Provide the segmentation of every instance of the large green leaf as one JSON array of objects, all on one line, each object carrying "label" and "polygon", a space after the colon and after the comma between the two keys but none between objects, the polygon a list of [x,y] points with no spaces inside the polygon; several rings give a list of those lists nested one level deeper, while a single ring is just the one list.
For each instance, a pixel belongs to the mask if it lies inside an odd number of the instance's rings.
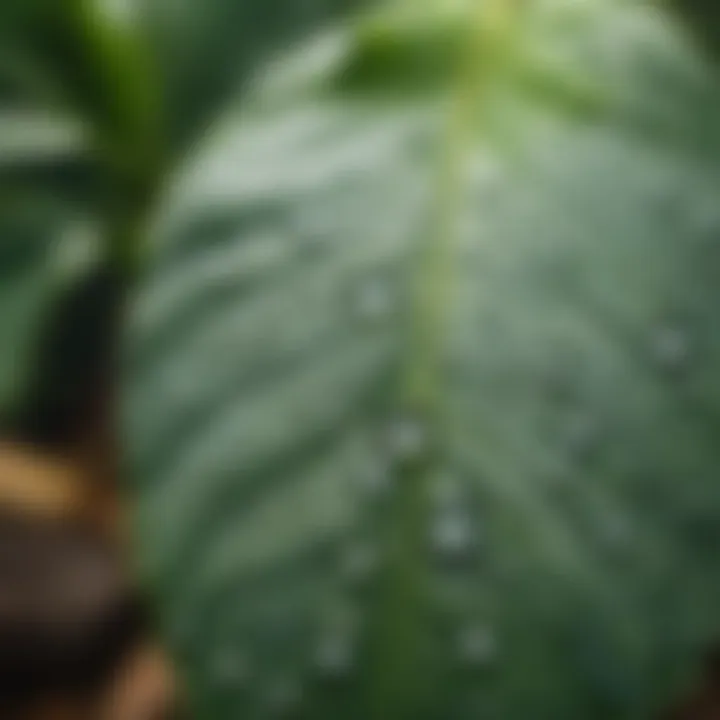
[{"label": "large green leaf", "polygon": [[138,507],[136,522],[142,567],[185,675],[196,718],[269,717],[396,719],[596,720],[652,718],[689,685],[718,629],[720,342],[716,313],[719,296],[720,92],[715,78],[675,22],[649,3],[545,0],[533,3],[406,3],[314,38],[293,57],[273,63],[241,110],[225,117],[187,165],[157,224],[158,250],[135,315],[127,358],[126,443]]}]

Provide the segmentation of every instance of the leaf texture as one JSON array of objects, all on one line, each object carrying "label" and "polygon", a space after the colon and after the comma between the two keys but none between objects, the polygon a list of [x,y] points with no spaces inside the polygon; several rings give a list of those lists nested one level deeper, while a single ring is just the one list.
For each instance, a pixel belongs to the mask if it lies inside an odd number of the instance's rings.
[{"label": "leaf texture", "polygon": [[645,2],[401,3],[314,37],[294,57],[273,61],[241,108],[218,121],[206,143],[189,159],[157,225],[155,260],[137,304],[126,357],[125,442],[138,505],[136,521],[143,575],[157,596],[169,641],[185,669],[197,718],[290,717],[390,720],[457,718],[592,720],[653,718],[691,682],[703,650],[716,637],[720,578],[716,570],[720,492],[716,477],[720,423],[718,284],[720,101],[716,79],[691,41],[664,11]]}]

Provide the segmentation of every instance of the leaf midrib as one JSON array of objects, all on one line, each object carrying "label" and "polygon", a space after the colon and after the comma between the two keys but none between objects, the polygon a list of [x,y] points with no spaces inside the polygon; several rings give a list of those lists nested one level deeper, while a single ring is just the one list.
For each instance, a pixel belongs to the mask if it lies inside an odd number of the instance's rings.
[{"label": "leaf midrib", "polygon": [[476,140],[475,111],[486,87],[492,81],[513,29],[518,9],[517,0],[486,0],[473,9],[457,81],[450,99],[449,115],[437,173],[437,199],[428,235],[420,245],[414,272],[411,305],[411,323],[399,399],[400,408],[414,422],[420,423],[429,441],[421,458],[398,470],[398,491],[383,539],[386,563],[377,594],[370,640],[368,680],[369,718],[378,719],[408,720],[428,714],[432,697],[434,653],[426,644],[430,575],[427,557],[426,537],[429,523],[428,484],[439,463],[439,449],[436,444],[446,422],[442,372],[446,342],[447,317],[452,308],[455,271],[457,225],[461,209],[468,145]]}]

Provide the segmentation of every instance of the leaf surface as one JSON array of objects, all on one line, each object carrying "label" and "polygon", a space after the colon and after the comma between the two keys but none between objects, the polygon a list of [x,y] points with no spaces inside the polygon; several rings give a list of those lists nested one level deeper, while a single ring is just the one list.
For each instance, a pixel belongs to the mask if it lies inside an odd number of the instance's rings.
[{"label": "leaf surface", "polygon": [[[294,41],[309,29],[316,28],[362,4],[360,0],[219,0],[151,0],[147,2],[127,0],[125,4],[133,7],[133,15],[140,27],[145,27],[162,80],[167,108],[167,140],[171,151],[177,155],[193,145],[236,92],[239,84],[244,85],[269,54]],[[106,0],[110,4],[119,0]]]},{"label": "leaf surface", "polygon": [[155,261],[137,305],[126,361],[125,430],[143,572],[158,598],[168,637],[186,673],[197,718],[278,716],[383,720],[458,718],[592,720],[653,718],[690,683],[717,628],[720,487],[716,479],[720,409],[718,302],[720,99],[716,79],[686,35],[664,12],[643,2],[401,3],[311,39],[296,55],[272,63],[240,110],[226,115],[188,162],[158,224]]}]

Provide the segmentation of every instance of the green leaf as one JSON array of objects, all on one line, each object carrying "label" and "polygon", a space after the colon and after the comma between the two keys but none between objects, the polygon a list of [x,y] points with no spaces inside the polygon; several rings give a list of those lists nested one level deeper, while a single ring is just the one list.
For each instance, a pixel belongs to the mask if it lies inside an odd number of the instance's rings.
[{"label": "green leaf", "polygon": [[88,153],[88,139],[83,127],[61,114],[30,109],[19,104],[7,103],[0,111],[0,411],[3,417],[23,399],[34,379],[36,364],[35,351],[52,306],[72,282],[93,265],[98,254],[98,218],[89,201],[96,193],[98,175]]},{"label": "green leaf", "polygon": [[186,678],[196,718],[279,716],[382,720],[493,718],[504,720],[651,719],[689,687],[718,628],[720,341],[717,321],[720,224],[720,92],[717,79],[669,15],[643,2],[544,2],[404,3],[315,39],[289,59],[272,62],[239,112],[227,114],[187,164],[157,225],[157,256],[137,305],[126,361],[125,442],[137,500],[136,529],[143,575],[157,599],[165,631]]},{"label": "green leaf", "polygon": [[[236,89],[239,82],[245,81],[270,52],[295,39],[303,32],[360,5],[364,0],[263,0],[259,1],[237,0],[148,0],[134,0],[134,15],[147,29],[163,79],[168,111],[169,143],[177,153],[193,143]],[[126,5],[132,4],[133,0],[126,0]]]},{"label": "green leaf", "polygon": [[[112,275],[112,295],[120,301],[117,278],[122,277],[125,285],[138,260],[141,236],[138,230],[154,193],[162,163],[159,108],[155,104],[152,69],[144,64],[143,48],[135,28],[108,14],[108,5],[100,0],[8,0],[0,9],[0,260],[0,415],[18,423],[18,411],[33,416],[33,422],[47,422],[42,415],[49,400],[41,395],[77,396],[90,371],[79,359],[94,354],[90,346],[98,341],[85,326],[104,322],[87,320],[94,313],[115,318],[116,309],[100,301],[90,310],[66,316],[62,310],[75,294],[74,284],[99,271],[98,264],[115,266],[98,272]],[[61,374],[57,367],[72,356],[74,368]],[[69,347],[51,343],[50,338],[68,338]],[[83,350],[72,346],[81,335]]]},{"label": "green leaf", "polygon": [[109,0],[66,0],[60,4],[52,0],[8,0],[0,14],[0,39],[4,42],[0,57],[0,76],[20,87],[22,93],[43,104],[63,104],[71,112],[86,121],[104,161],[117,173],[137,182],[157,171],[162,151],[159,94],[153,67],[140,29],[134,24],[113,13]]},{"label": "green leaf", "polygon": [[152,56],[147,46],[143,27],[119,11],[121,3],[104,0],[67,0],[59,4],[53,0],[10,0],[0,11],[0,82],[9,98],[20,99],[22,105],[66,114],[83,124],[91,153],[90,161],[96,169],[100,185],[95,193],[108,226],[106,241],[116,261],[132,273],[142,253],[138,229],[159,185],[166,164],[165,129],[160,86]]}]

